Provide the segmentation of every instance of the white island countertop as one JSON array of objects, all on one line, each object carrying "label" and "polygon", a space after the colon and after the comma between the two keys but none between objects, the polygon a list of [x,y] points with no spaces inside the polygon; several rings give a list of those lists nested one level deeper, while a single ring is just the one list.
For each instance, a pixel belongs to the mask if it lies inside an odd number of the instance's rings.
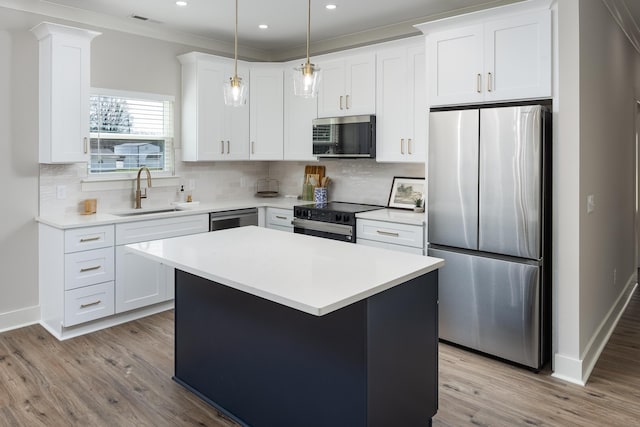
[{"label": "white island countertop", "polygon": [[144,256],[189,273],[313,315],[321,316],[371,296],[442,267],[445,263],[442,259],[399,252],[270,229],[249,226],[218,231],[127,245],[129,249]]}]

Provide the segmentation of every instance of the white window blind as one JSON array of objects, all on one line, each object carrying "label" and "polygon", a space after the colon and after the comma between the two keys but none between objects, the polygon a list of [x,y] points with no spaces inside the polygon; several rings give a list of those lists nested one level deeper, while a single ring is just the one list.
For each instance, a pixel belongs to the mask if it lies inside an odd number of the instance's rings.
[{"label": "white window blind", "polygon": [[145,166],[153,171],[173,172],[173,98],[160,95],[125,92],[118,92],[102,89],[93,89],[90,98],[90,117],[91,155],[88,167],[91,174],[117,173],[129,173]]}]

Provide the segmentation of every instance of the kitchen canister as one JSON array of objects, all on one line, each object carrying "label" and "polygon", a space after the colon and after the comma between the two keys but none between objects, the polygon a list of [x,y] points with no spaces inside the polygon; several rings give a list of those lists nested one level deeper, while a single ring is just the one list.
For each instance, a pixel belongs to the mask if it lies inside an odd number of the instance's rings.
[{"label": "kitchen canister", "polygon": [[327,194],[327,187],[316,187],[314,190],[314,200],[315,204],[326,204],[328,199]]}]

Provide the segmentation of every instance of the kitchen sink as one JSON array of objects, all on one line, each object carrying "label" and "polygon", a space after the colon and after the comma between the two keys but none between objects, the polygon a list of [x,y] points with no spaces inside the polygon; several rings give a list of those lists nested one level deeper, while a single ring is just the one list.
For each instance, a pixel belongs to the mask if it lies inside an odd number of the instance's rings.
[{"label": "kitchen sink", "polygon": [[130,211],[118,213],[114,212],[113,215],[122,217],[137,216],[151,214],[167,213],[179,211],[179,209],[175,208],[163,208],[165,209],[142,210]]}]

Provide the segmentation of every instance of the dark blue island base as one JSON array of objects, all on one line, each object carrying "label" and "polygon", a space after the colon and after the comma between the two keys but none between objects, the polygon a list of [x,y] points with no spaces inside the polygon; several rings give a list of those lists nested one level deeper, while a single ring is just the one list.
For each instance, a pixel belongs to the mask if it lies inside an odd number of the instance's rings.
[{"label": "dark blue island base", "polygon": [[314,316],[176,269],[175,332],[175,380],[242,425],[257,427],[268,426],[347,427],[429,426],[437,410],[438,392],[437,360],[438,352],[437,270],[323,316]]}]

